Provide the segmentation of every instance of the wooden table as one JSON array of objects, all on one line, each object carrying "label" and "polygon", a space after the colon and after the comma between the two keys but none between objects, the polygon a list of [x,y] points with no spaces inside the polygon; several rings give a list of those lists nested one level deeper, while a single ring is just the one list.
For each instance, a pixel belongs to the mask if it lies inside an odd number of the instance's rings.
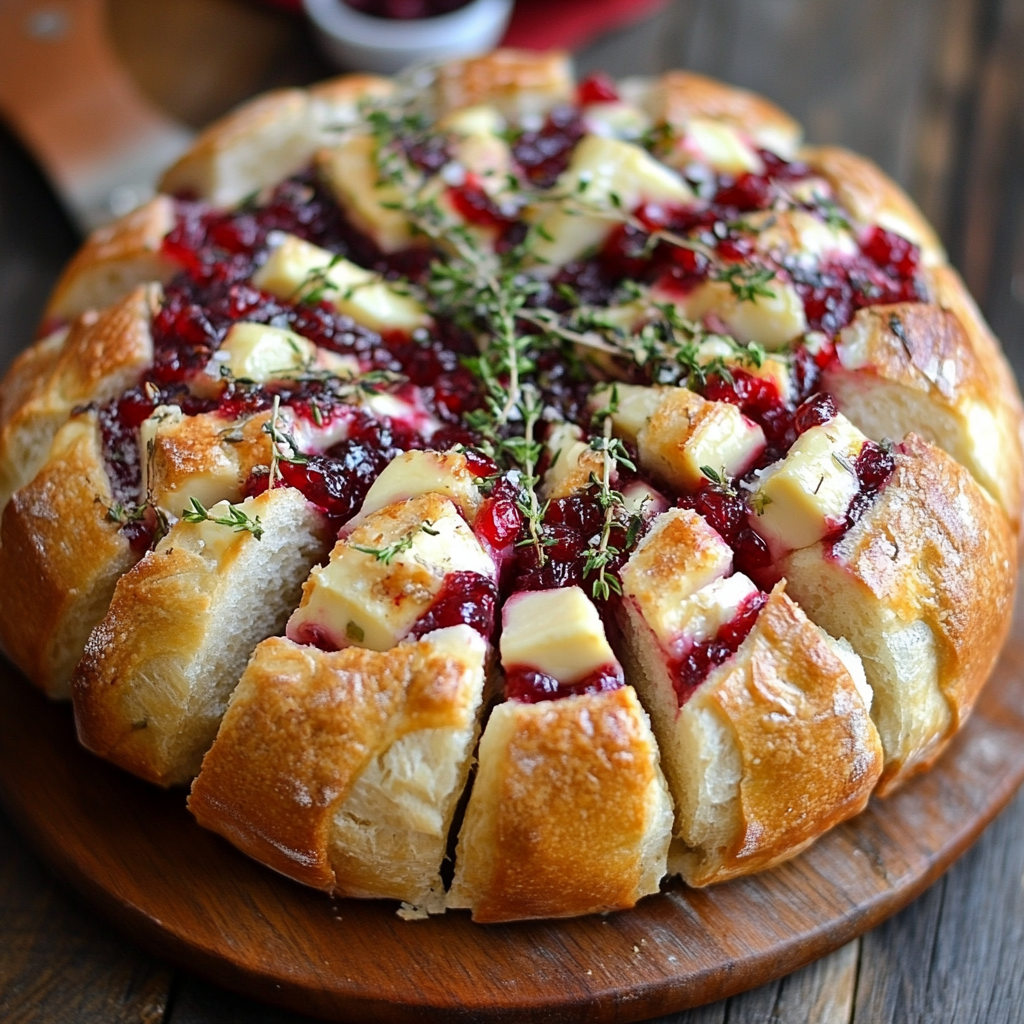
[{"label": "wooden table", "polygon": [[[616,74],[652,73],[674,65],[692,68],[764,92],[802,119],[813,142],[841,142],[870,155],[909,189],[938,228],[1023,378],[1024,367],[1024,0],[677,0],[664,15],[588,47],[577,59],[581,71],[602,67]],[[662,1019],[661,1024],[795,1024],[1024,1021],[1024,791],[969,853],[920,899],[887,923],[808,968],[742,996]],[[52,877],[0,815],[0,1021],[57,1024],[234,1024],[299,1024],[300,1018],[249,1002],[151,958],[100,922]],[[230,0],[111,0],[111,23],[115,40],[146,90],[183,118],[199,123],[249,92],[282,82],[310,80],[327,73],[302,29],[272,16],[253,13]],[[27,341],[49,285],[76,240],[23,153],[0,131],[0,363]]]}]

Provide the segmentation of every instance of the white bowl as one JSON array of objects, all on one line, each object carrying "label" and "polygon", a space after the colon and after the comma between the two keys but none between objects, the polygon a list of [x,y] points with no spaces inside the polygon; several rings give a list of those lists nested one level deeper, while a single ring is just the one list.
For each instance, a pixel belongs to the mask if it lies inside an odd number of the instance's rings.
[{"label": "white bowl", "polygon": [[513,0],[475,0],[464,7],[449,13],[428,18],[409,20],[385,19],[369,16],[350,7],[341,0],[304,0],[304,8],[314,25],[320,45],[328,57],[341,69],[393,74],[413,63],[426,60],[440,60],[484,52],[493,48],[502,37],[513,7]]}]

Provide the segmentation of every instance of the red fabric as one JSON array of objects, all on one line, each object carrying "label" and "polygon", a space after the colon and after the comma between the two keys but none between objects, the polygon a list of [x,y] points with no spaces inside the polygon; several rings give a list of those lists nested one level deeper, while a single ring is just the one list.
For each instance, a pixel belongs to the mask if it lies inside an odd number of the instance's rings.
[{"label": "red fabric", "polygon": [[[667,4],[667,0],[517,0],[508,30],[502,42],[503,45],[539,50],[558,48],[571,50],[581,48],[601,35],[653,15]],[[301,0],[262,0],[263,4],[300,14],[302,7]]]}]

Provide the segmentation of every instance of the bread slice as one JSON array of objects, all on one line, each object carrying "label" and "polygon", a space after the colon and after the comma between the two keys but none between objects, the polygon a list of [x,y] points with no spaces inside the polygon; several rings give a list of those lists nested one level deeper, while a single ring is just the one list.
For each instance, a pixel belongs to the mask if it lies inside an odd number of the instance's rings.
[{"label": "bread slice", "polygon": [[823,372],[822,387],[833,394],[840,409],[872,439],[901,438],[911,431],[946,451],[966,467],[1016,522],[1020,517],[1022,457],[1015,407],[992,401],[999,384],[991,379],[998,369],[984,359],[957,315],[935,304],[900,303],[864,308],[842,332],[837,347],[838,362]]},{"label": "bread slice", "polygon": [[30,481],[45,461],[56,432],[77,405],[110,400],[137,383],[143,370],[151,364],[153,353],[150,323],[161,299],[158,285],[139,286],[121,301],[99,313],[87,312],[76,319],[58,346],[57,335],[40,343],[23,358],[22,373],[4,384],[3,417],[0,421],[0,511],[17,489]]},{"label": "bread slice", "polygon": [[630,907],[642,896],[656,891],[665,872],[671,825],[671,804],[647,716],[631,687],[625,685],[597,608],[579,586],[516,593],[505,603],[500,648],[509,700],[492,711],[480,744],[479,767],[460,834],[448,906],[471,909],[475,920],[484,922],[576,915]]},{"label": "bread slice", "polygon": [[630,685],[606,692],[579,695],[533,704],[508,701],[493,710],[480,743],[479,765],[458,842],[454,877],[447,906],[471,909],[474,921],[487,922],[580,915],[632,907],[642,896],[656,892],[665,873],[673,810],[647,715]]},{"label": "bread slice", "polygon": [[248,854],[296,881],[344,895],[395,898],[425,910],[443,910],[443,889],[439,874],[456,805],[468,777],[484,683],[487,645],[471,628],[462,625],[442,629],[383,653],[355,647],[329,653],[274,637],[260,644],[237,687],[214,743],[192,788],[188,805],[200,824],[218,832]]},{"label": "bread slice", "polygon": [[[188,783],[198,772],[203,755],[213,741],[228,698],[257,643],[282,630],[311,566],[325,555],[330,541],[322,517],[296,489],[279,488],[233,506],[253,524],[258,517],[262,535],[209,521],[176,523],[153,551],[119,581],[107,615],[93,631],[72,684],[79,738],[86,747],[144,778],[164,786]],[[225,503],[210,509],[210,516],[225,517],[231,507]]]},{"label": "bread slice", "polygon": [[711,672],[680,708],[668,659],[636,601],[624,600],[621,611],[625,666],[651,714],[676,808],[675,838],[669,860],[669,871],[681,873],[690,885],[701,886],[761,870],[796,855],[825,831],[863,810],[882,769],[881,745],[869,713],[871,697],[858,659],[812,624],[779,585],[774,589],[752,629],[735,654]]},{"label": "bread slice", "polygon": [[884,795],[910,775],[930,766],[969,712],[983,683],[990,674],[1009,629],[1017,574],[1016,541],[1005,515],[964,468],[939,449],[911,433],[897,448],[895,473],[863,517],[835,542],[822,542],[790,554],[779,564],[791,594],[814,621],[833,635],[845,637],[861,657],[874,694],[873,714],[885,751],[885,770],[878,790]]},{"label": "bread slice", "polygon": [[309,90],[283,89],[264,94],[247,102],[205,130],[187,152],[161,177],[160,190],[173,194],[185,194],[206,200],[216,206],[230,209],[248,196],[303,169],[331,133],[352,124],[357,118],[360,99],[388,93],[394,88],[390,81],[366,74],[341,77]]},{"label": "bread slice", "polygon": [[101,310],[121,300],[140,285],[150,283],[165,284],[182,268],[163,248],[163,240],[175,225],[174,201],[168,196],[159,195],[110,224],[96,229],[66,267],[58,280],[44,314],[44,323],[61,323],[69,321],[90,310]]},{"label": "bread slice", "polygon": [[56,434],[47,460],[29,483],[15,493],[3,513],[0,543],[0,637],[8,657],[37,685],[53,698],[69,697],[69,680],[92,628],[104,617],[118,578],[139,559],[108,513],[114,501],[104,462],[101,435],[93,412],[72,417]]}]

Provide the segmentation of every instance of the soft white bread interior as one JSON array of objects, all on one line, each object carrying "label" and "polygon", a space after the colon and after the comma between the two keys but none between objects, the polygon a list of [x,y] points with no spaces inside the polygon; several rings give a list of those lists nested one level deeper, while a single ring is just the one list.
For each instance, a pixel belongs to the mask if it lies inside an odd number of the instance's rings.
[{"label": "soft white bread interior", "polygon": [[45,463],[29,484],[16,492],[4,510],[0,538],[0,637],[8,657],[51,697],[68,697],[70,678],[91,631],[106,612],[118,578],[132,566],[138,557],[107,512],[115,502],[104,464],[101,435],[94,413],[83,413],[71,418],[57,433]]},{"label": "soft white bread interior", "polygon": [[153,350],[150,323],[160,301],[160,289],[157,285],[139,286],[119,302],[99,313],[87,312],[78,317],[59,343],[60,334],[42,341],[16,364],[15,377],[4,381],[0,423],[0,511],[14,491],[30,481],[46,459],[55,434],[76,406],[112,399],[137,383],[142,372],[152,361]]},{"label": "soft white bread interior", "polygon": [[382,653],[354,647],[332,654],[276,638],[260,644],[234,693],[215,742],[192,789],[189,806],[201,824],[224,835],[244,851],[283,874],[313,886],[346,895],[396,898],[428,911],[443,909],[443,890],[439,873],[455,808],[469,773],[484,685],[487,644],[468,626],[453,626]]},{"label": "soft white bread interior", "polygon": [[448,907],[471,909],[475,921],[488,922],[577,915],[632,907],[640,897],[657,891],[665,870],[672,823],[672,807],[649,721],[631,686],[615,690],[531,704],[510,701],[498,706],[490,715],[478,752],[479,765],[458,842],[454,879],[448,897]]},{"label": "soft white bread interior", "polygon": [[676,806],[676,837],[668,865],[691,885],[705,885],[767,868],[795,855],[831,827],[863,810],[882,769],[882,747],[869,713],[871,696],[853,655],[837,652],[835,643],[807,619],[779,586],[771,595],[752,630],[735,655],[713,671],[680,709],[665,662],[645,634],[634,609],[627,614],[629,665],[651,712]]},{"label": "soft white bread interior", "polygon": [[121,300],[139,285],[152,282],[166,284],[181,267],[163,248],[164,239],[175,224],[174,202],[169,196],[160,195],[110,224],[96,229],[60,275],[44,314],[44,323],[69,321],[90,310],[101,310]]},{"label": "soft white bread interior", "polygon": [[838,361],[823,372],[822,388],[835,396],[840,409],[870,437],[899,439],[911,431],[946,451],[969,470],[1015,522],[1020,518],[1021,478],[1024,468],[1015,406],[993,400],[999,389],[991,378],[998,368],[987,365],[958,316],[940,306],[924,303],[901,303],[863,308],[842,332],[836,348]]},{"label": "soft white bread interior", "polygon": [[1004,514],[964,468],[943,452],[912,434],[897,447],[895,473],[865,515],[834,543],[823,542],[790,554],[780,565],[790,593],[812,619],[832,635],[846,638],[862,659],[874,695],[873,714],[885,751],[885,769],[879,788],[884,795],[908,776],[929,766],[969,712],[998,655],[1010,625],[1017,570],[1015,537]]},{"label": "soft white bread interior", "polygon": [[283,89],[250,100],[205,130],[187,152],[161,177],[160,190],[172,194],[184,194],[207,200],[216,206],[229,208],[261,189],[275,184],[306,166],[319,146],[323,145],[332,133],[352,125],[357,120],[360,100],[392,91],[392,82],[370,75],[350,75],[328,82],[311,90]]},{"label": "soft white bread interior", "polygon": [[256,644],[283,629],[287,616],[299,599],[301,585],[310,569],[327,551],[329,539],[322,516],[293,488],[279,488],[231,507],[224,503],[209,510],[210,517],[227,519],[232,508],[245,517],[251,528],[237,528],[210,520],[199,522],[179,521],[150,553],[119,581],[108,613],[92,633],[72,684],[79,738],[86,747],[142,777],[164,786],[189,782],[199,770],[202,757],[212,743],[228,699]]}]

